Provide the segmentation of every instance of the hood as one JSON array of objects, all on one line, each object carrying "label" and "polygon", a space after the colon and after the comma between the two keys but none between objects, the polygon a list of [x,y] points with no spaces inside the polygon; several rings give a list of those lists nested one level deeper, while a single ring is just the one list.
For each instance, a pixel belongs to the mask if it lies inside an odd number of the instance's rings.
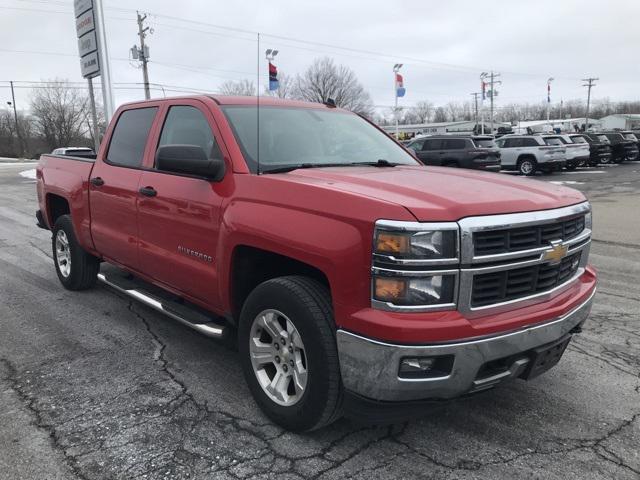
[{"label": "hood", "polygon": [[322,184],[329,189],[334,189],[395,203],[408,209],[418,221],[454,221],[468,216],[524,212],[557,208],[582,202],[586,199],[579,191],[529,178],[519,178],[509,175],[445,167],[398,166],[385,168],[373,167],[344,167],[301,169],[286,173],[287,180],[305,183]]}]

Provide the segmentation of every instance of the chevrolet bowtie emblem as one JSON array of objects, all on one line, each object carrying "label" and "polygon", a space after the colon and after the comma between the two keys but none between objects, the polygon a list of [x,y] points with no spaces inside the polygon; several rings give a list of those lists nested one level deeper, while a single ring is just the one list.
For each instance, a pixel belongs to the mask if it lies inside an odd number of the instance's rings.
[{"label": "chevrolet bowtie emblem", "polygon": [[542,253],[542,260],[550,261],[548,263],[559,263],[567,254],[568,250],[568,246],[564,245],[561,240],[555,240],[550,242],[551,244],[551,248]]}]

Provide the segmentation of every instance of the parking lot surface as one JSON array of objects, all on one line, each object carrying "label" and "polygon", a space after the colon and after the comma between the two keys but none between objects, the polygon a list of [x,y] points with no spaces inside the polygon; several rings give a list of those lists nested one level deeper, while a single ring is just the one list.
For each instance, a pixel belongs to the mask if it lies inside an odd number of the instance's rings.
[{"label": "parking lot surface", "polygon": [[60,286],[53,267],[49,232],[35,228],[35,182],[27,172],[34,165],[0,164],[0,471],[0,479],[225,478],[329,479],[420,478],[449,479],[460,478],[639,479],[640,473],[640,162],[538,176],[528,181],[556,182],[577,188],[587,194],[594,208],[594,236],[590,259],[599,272],[600,283],[593,312],[582,334],[575,337],[559,366],[530,382],[518,381],[430,412],[408,423],[386,427],[363,426],[344,419],[320,431],[302,435],[289,433],[270,423],[254,403],[243,380],[237,353],[101,286],[81,294],[67,291]]}]

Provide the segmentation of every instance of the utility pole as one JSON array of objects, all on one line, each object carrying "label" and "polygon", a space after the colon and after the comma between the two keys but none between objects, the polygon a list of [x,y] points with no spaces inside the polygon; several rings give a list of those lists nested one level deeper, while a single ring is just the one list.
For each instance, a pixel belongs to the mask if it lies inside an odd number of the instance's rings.
[{"label": "utility pole", "polygon": [[485,78],[489,75],[487,72],[483,72],[480,74],[481,86],[481,113],[482,117],[481,122],[481,134],[484,135],[485,133],[485,126],[484,117],[485,113],[484,108],[484,101],[486,97],[486,85]]},{"label": "utility pole", "polygon": [[482,92],[475,92],[470,94],[471,95],[474,97],[475,112],[474,117],[474,121],[476,124],[477,126],[478,120],[478,95],[482,94],[480,93]]},{"label": "utility pole", "polygon": [[582,85],[588,87],[588,94],[586,112],[585,125],[585,130],[584,128],[585,133],[587,131],[589,126],[588,124],[589,116],[590,98],[591,88],[596,85],[595,84],[594,82],[599,80],[599,78],[589,77],[590,78],[582,79],[586,83]]},{"label": "utility pole", "polygon": [[88,83],[90,102],[92,120],[93,128],[92,127],[94,142],[94,150],[97,155],[100,145],[99,131],[97,117],[94,93],[93,82],[93,78],[87,78]]},{"label": "utility pole", "polygon": [[551,83],[554,79],[553,77],[549,77],[547,81],[547,107],[546,112],[547,122],[549,125],[550,121],[550,105],[551,99],[550,95],[551,89]]},{"label": "utility pole", "polygon": [[501,75],[499,73],[495,73],[491,70],[490,77],[490,87],[491,85],[490,94],[490,114],[491,130],[490,134],[493,135],[494,129],[494,97],[496,96],[495,87],[496,84],[501,84],[502,82],[498,80],[494,80]]},{"label": "utility pole", "polygon": [[149,49],[145,44],[146,32],[149,31],[149,27],[144,27],[144,22],[147,17],[147,14],[142,15],[137,11],[138,34],[140,41],[140,45],[139,50],[135,45],[132,49],[134,59],[138,59],[142,62],[143,78],[145,94],[145,99],[150,99],[150,93],[148,73],[148,56]]},{"label": "utility pole", "polygon": [[17,113],[17,109],[15,100],[14,87],[13,81],[10,81],[11,92],[12,96],[12,103],[14,114],[16,133],[18,140],[18,147],[19,151],[18,154],[21,158],[24,154],[24,145],[20,130]]}]

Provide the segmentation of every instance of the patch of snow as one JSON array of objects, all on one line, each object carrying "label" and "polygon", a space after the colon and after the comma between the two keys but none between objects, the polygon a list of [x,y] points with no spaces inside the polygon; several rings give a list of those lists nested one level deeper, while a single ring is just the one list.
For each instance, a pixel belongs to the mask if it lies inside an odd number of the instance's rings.
[{"label": "patch of snow", "polygon": [[29,169],[31,170],[27,170],[19,172],[19,175],[25,178],[36,180],[36,169]]}]

